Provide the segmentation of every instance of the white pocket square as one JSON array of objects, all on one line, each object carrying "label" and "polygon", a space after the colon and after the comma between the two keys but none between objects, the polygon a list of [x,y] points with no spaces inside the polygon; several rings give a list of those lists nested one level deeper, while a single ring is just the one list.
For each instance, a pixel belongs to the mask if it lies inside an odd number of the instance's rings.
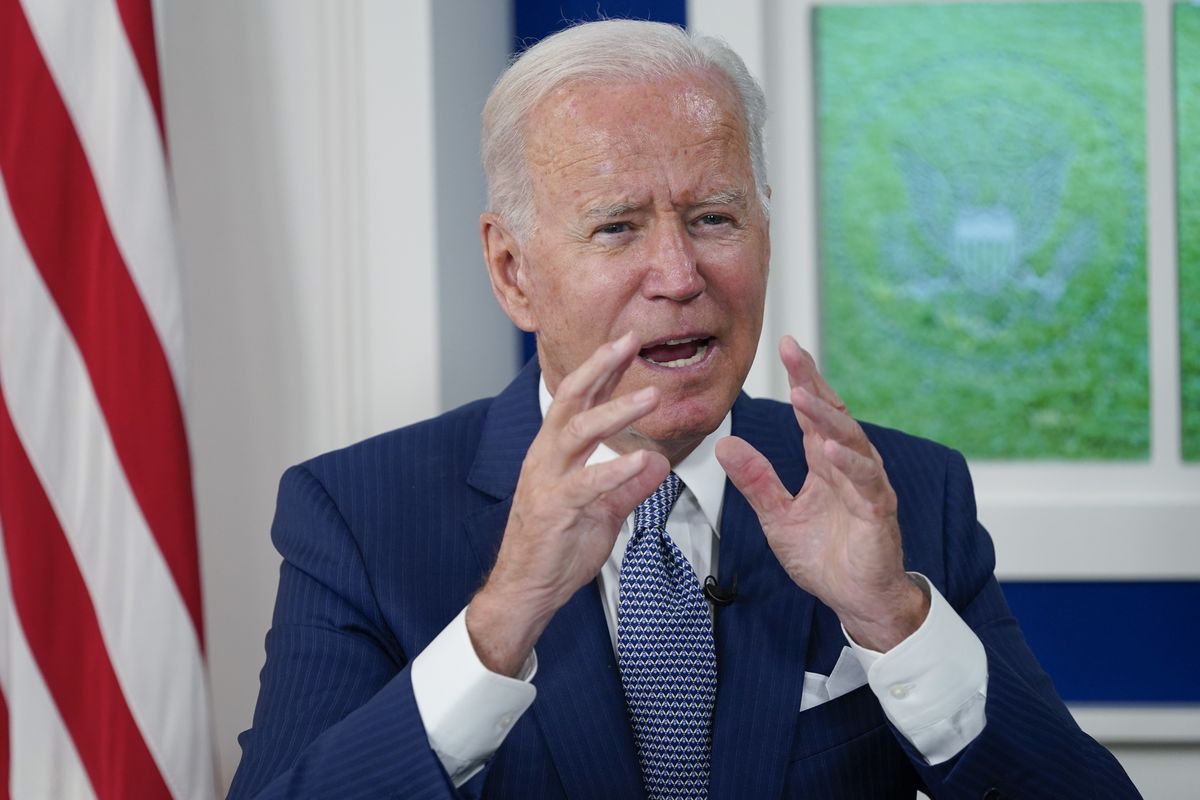
[{"label": "white pocket square", "polygon": [[828,676],[805,671],[800,710],[802,712],[846,694],[866,684],[867,676],[860,662],[849,647],[844,646],[832,671]]}]

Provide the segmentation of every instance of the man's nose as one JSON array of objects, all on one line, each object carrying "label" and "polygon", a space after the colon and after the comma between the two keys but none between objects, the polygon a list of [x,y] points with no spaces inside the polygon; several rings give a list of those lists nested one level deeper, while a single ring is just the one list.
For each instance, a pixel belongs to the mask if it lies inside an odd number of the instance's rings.
[{"label": "man's nose", "polygon": [[661,297],[680,302],[689,300],[703,292],[706,287],[704,279],[700,273],[695,246],[683,222],[661,222],[654,232],[648,267],[643,286],[644,293],[651,298]]}]

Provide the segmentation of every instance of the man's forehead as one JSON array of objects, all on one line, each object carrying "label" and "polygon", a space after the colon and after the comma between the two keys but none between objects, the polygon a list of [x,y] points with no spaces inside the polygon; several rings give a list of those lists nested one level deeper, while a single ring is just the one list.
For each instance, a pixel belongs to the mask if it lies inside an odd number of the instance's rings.
[{"label": "man's forehead", "polygon": [[[744,128],[736,93],[724,77],[703,73],[684,73],[660,79],[599,81],[591,80],[569,82],[552,91],[539,101],[528,121],[528,141],[551,149],[565,135],[575,133],[582,143],[636,146],[639,139],[653,136],[665,115],[685,121],[701,129],[723,123]],[[538,136],[545,127],[557,128],[558,137]]]},{"label": "man's forehead", "polygon": [[548,116],[568,119],[589,114],[604,106],[611,98],[619,97],[622,110],[635,111],[639,102],[662,107],[666,106],[698,122],[722,112],[734,113],[737,106],[736,94],[722,76],[696,72],[690,72],[671,76],[641,80],[617,80],[607,81],[594,79],[570,81],[549,92],[538,104],[537,109]]},{"label": "man's forehead", "polygon": [[[706,151],[713,168],[719,169],[722,161],[748,156],[745,128],[735,94],[721,81],[700,74],[654,81],[613,83],[577,82],[560,87],[541,101],[528,121],[526,152],[527,163],[543,174],[582,173],[597,177],[618,174],[638,164],[641,156],[673,156],[678,151]],[[729,186],[713,186],[704,191],[719,191]]]}]

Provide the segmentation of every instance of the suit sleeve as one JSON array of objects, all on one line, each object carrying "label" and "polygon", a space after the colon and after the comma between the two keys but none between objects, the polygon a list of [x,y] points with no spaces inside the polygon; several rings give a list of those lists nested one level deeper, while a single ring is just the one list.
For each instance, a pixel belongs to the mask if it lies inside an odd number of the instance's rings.
[{"label": "suit sleeve", "polygon": [[965,461],[959,453],[953,453],[946,467],[943,550],[945,569],[941,591],[984,644],[988,670],[985,726],[980,734],[951,761],[933,768],[917,755],[913,760],[933,798],[1136,798],[1140,796],[1114,757],[1079,728],[1026,643],[994,576],[995,556],[990,538],[977,520],[974,496]]},{"label": "suit sleeve", "polygon": [[411,665],[382,618],[356,542],[328,492],[304,465],[287,470],[281,481],[272,538],[283,559],[272,626],[266,637],[266,663],[260,675],[260,691],[251,727],[238,738],[244,753],[229,793],[229,798],[454,798],[454,788],[431,748],[412,691]]}]

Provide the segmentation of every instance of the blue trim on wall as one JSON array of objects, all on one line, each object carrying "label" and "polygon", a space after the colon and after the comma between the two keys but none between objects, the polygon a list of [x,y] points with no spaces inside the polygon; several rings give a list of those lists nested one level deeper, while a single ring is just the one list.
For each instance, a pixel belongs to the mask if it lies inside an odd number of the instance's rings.
[{"label": "blue trim on wall", "polygon": [[1053,680],[1060,695],[1068,702],[1160,703],[1200,703],[1200,587],[1200,581],[1179,582],[1008,582],[1003,585],[1004,592],[1033,652]]},{"label": "blue trim on wall", "polygon": [[[566,0],[513,0],[513,53],[523,50],[545,37],[575,22],[607,18],[632,18],[686,25],[686,0]],[[521,363],[526,361],[536,353],[536,337],[531,333],[518,332],[521,338]]]},{"label": "blue trim on wall", "polygon": [[515,0],[514,5],[514,52],[528,47],[545,36],[564,28],[570,23],[605,18],[619,18],[642,19],[686,25],[686,0],[601,0]]}]

